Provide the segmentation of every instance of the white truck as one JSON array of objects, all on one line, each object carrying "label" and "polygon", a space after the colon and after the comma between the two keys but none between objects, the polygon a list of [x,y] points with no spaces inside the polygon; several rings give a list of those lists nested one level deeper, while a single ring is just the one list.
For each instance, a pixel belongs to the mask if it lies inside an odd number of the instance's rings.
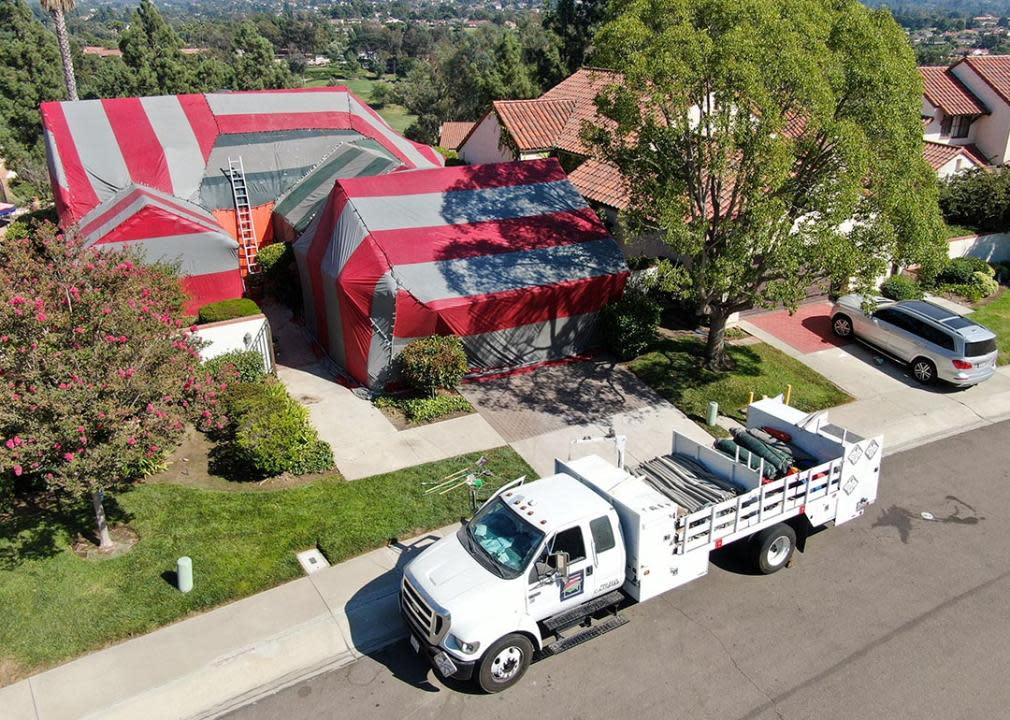
[{"label": "white truck", "polygon": [[876,498],[883,438],[864,439],[828,423],[826,413],[807,415],[775,399],[764,399],[748,407],[747,427],[776,433],[807,459],[806,468],[769,482],[762,466],[754,469],[675,432],[669,460],[705,467],[725,487],[740,488],[731,498],[706,504],[700,491],[702,508],[690,511],[645,480],[593,454],[573,461],[556,460],[556,474],[522,485],[520,480],[502,487],[456,532],[431,545],[405,567],[399,606],[409,629],[412,648],[426,656],[442,676],[463,680],[475,679],[484,692],[500,692],[519,681],[536,653],[541,657],[557,654],[628,622],[616,610],[629,599],[641,602],[707,574],[710,551],[745,539],[757,570],[768,575],[787,565],[796,547],[811,530],[831,523],[840,524],[860,516]]}]

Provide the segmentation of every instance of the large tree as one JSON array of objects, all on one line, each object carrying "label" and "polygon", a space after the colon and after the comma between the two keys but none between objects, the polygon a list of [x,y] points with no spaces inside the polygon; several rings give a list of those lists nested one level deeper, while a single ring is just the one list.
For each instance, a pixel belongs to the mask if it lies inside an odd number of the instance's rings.
[{"label": "large tree", "polygon": [[0,245],[0,380],[0,488],[18,482],[80,500],[91,498],[101,547],[111,545],[103,501],[106,492],[123,486],[154,466],[179,435],[187,418],[202,424],[224,421],[213,412],[220,387],[201,369],[197,350],[181,323],[183,294],[179,281],[168,268],[142,265],[133,254],[86,249],[80,240],[63,238],[50,223],[33,232],[9,234]]},{"label": "large tree", "polygon": [[76,5],[75,0],[40,0],[41,7],[52,16],[60,50],[64,80],[69,100],[78,100],[77,85],[66,22],[65,13],[74,9]]},{"label": "large tree", "polygon": [[935,177],[922,157],[921,82],[905,34],[886,11],[871,11],[855,0],[633,0],[596,36],[600,60],[623,73],[624,82],[603,92],[597,103],[610,125],[584,129],[587,137],[603,157],[619,167],[627,181],[632,204],[627,215],[633,230],[658,234],[684,262],[668,276],[669,286],[693,300],[710,324],[704,362],[712,368],[727,367],[723,333],[728,316],[737,311],[781,302],[794,308],[814,280],[831,276],[838,284],[856,276],[864,286],[889,263],[934,263],[943,252]]},{"label": "large tree", "polygon": [[294,81],[287,64],[275,62],[275,53],[272,45],[256,28],[251,22],[244,22],[239,26],[234,39],[235,51],[234,66],[236,89],[245,90],[256,90],[291,87]]}]

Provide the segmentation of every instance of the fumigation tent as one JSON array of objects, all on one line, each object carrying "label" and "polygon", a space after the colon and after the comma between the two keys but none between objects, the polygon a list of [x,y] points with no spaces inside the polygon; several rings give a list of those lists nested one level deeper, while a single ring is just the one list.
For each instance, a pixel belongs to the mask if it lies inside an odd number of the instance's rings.
[{"label": "fumigation tent", "polygon": [[[230,159],[243,159],[258,245],[272,242],[275,223],[290,240],[319,208],[336,179],[408,169],[441,167],[442,159],[431,147],[414,143],[399,135],[372,109],[343,87],[332,87],[42,103],[41,107],[50,175],[62,227],[69,229],[125,191],[141,189],[210,211],[224,233],[237,238],[236,214],[228,170]],[[190,283],[196,305],[224,296],[240,296],[242,287],[229,277],[230,284]],[[240,279],[244,270],[236,253],[230,271]],[[195,266],[189,259],[194,240],[181,253],[184,267]],[[278,200],[287,201],[276,224],[273,212]]]},{"label": "fumigation tent", "polygon": [[590,341],[598,310],[622,293],[628,272],[621,249],[554,159],[420,170],[373,177],[338,180],[327,202],[294,245],[306,309],[306,323],[332,358],[360,383],[377,390],[394,379],[394,359],[413,338],[452,333],[462,338],[473,370],[509,369],[562,358],[582,352]]}]

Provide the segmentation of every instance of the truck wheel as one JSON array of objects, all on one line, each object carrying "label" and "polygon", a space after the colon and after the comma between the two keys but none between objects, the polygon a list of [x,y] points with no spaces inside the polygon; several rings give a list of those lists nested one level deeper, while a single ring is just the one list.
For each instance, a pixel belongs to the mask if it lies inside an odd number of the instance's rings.
[{"label": "truck wheel", "polygon": [[526,636],[519,634],[510,634],[492,644],[482,658],[479,669],[478,680],[481,689],[488,693],[495,693],[505,690],[518,682],[525,673],[530,664],[534,649],[532,644]]},{"label": "truck wheel", "polygon": [[781,523],[764,529],[754,536],[753,543],[756,552],[755,563],[757,569],[760,573],[768,575],[776,572],[786,565],[791,558],[796,546],[796,533],[790,525]]}]

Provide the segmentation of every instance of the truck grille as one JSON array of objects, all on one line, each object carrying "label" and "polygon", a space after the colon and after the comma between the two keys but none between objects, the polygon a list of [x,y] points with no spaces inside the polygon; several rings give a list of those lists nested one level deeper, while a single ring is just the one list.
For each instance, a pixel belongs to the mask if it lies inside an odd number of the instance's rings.
[{"label": "truck grille", "polygon": [[427,638],[430,643],[437,644],[441,639],[447,630],[447,618],[437,613],[404,576],[401,587],[401,608],[406,619],[421,636]]}]

